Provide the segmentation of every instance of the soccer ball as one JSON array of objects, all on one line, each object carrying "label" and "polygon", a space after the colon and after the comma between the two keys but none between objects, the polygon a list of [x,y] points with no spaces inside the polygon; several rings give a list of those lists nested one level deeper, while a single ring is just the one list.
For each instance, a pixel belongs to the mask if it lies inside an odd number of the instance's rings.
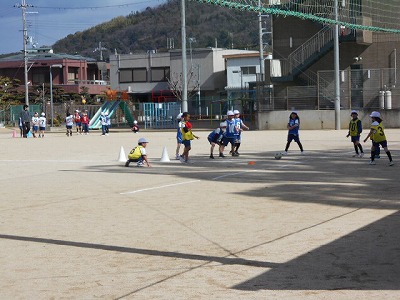
[{"label": "soccer ball", "polygon": [[280,152],[275,153],[275,157],[274,155],[275,159],[277,159],[278,160],[282,158],[282,153]]}]

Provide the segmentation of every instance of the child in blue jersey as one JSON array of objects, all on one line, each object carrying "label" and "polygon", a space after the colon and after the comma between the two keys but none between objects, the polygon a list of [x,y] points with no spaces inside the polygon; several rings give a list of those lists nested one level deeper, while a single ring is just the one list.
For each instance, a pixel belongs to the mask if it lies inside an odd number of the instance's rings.
[{"label": "child in blue jersey", "polygon": [[[360,139],[360,135],[362,132],[362,124],[361,120],[358,119],[358,115],[357,111],[353,110],[351,114],[352,119],[349,124],[349,129],[348,133],[346,137],[352,136],[351,137],[351,142],[353,143],[355,151],[356,154],[352,156],[354,157],[363,157],[364,153],[363,148],[359,141]],[[360,154],[359,152],[360,149]]]},{"label": "child in blue jersey", "polygon": [[239,154],[238,150],[241,144],[241,133],[243,130],[243,128],[247,130],[249,130],[249,127],[245,125],[241,118],[240,117],[240,113],[238,110],[234,110],[233,113],[234,113],[235,127],[235,139],[234,146],[232,146],[231,152],[232,156],[239,156]]},{"label": "child in blue jersey", "polygon": [[302,145],[300,141],[299,136],[300,119],[297,113],[298,112],[293,111],[290,115],[288,125],[287,123],[288,135],[287,142],[284,153],[282,154],[286,155],[288,154],[288,150],[290,146],[290,143],[294,140],[298,145],[300,149],[302,154],[304,154],[303,146]]},{"label": "child in blue jersey", "polygon": [[177,138],[176,156],[176,160],[178,160],[180,159],[180,155],[179,153],[182,143],[182,128],[185,127],[185,123],[183,118],[182,117],[182,113],[181,113],[177,115],[178,124],[177,131],[176,140]]},{"label": "child in blue jersey", "polygon": [[220,125],[220,127],[212,131],[208,136],[208,140],[211,145],[210,152],[210,159],[214,159],[213,152],[215,145],[218,144],[219,146],[219,151],[220,155],[222,153],[221,151],[222,141],[227,125],[227,123],[225,122],[221,122]]},{"label": "child in blue jersey", "polygon": [[[233,148],[235,144],[236,134],[236,125],[233,111],[228,111],[227,114],[226,125],[227,125],[226,129],[225,134],[222,140],[222,145],[220,149],[220,153],[219,157],[226,157],[223,153],[224,150],[226,146],[230,143]],[[232,152],[232,156],[237,156],[235,155],[234,155]]]}]

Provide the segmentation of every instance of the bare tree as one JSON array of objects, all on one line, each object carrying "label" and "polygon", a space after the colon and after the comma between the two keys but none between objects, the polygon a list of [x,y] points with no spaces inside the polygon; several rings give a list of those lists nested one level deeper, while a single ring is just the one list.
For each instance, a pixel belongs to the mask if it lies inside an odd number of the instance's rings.
[{"label": "bare tree", "polygon": [[[170,78],[167,78],[169,86],[170,89],[174,96],[180,101],[182,101],[183,83],[182,77],[182,73],[177,73],[175,72],[171,74]],[[198,84],[199,84],[195,77],[196,77],[192,67],[191,67],[187,75],[187,84],[188,98],[191,98],[194,94],[195,96],[197,89],[198,91]]]}]

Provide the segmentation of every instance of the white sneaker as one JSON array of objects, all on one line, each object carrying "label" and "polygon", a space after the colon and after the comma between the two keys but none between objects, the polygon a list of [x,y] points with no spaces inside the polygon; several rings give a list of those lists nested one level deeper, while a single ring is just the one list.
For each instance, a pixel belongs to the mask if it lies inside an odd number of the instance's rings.
[{"label": "white sneaker", "polygon": [[305,155],[305,152],[303,151],[301,151],[301,155]]},{"label": "white sneaker", "polygon": [[362,158],[364,155],[364,153],[361,153],[357,156],[360,158]]},{"label": "white sneaker", "polygon": [[142,163],[137,163],[137,167],[144,167],[144,164]]},{"label": "white sneaker", "polygon": [[282,155],[288,155],[288,153],[289,152],[286,151],[282,152]]},{"label": "white sneaker", "polygon": [[180,155],[178,153],[176,156],[176,160],[180,160]]},{"label": "white sneaker", "polygon": [[389,166],[393,166],[394,164],[394,162],[392,160],[389,164]]},{"label": "white sneaker", "polygon": [[376,162],[375,161],[371,161],[370,160],[369,165],[376,165]]}]

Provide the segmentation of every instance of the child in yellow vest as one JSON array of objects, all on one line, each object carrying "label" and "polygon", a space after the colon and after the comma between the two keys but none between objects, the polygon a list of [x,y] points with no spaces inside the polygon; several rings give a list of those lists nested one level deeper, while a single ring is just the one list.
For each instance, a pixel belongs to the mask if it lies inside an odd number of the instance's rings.
[{"label": "child in yellow vest", "polygon": [[144,138],[140,138],[138,141],[138,146],[132,149],[128,155],[128,159],[125,164],[125,167],[129,167],[130,162],[137,162],[137,167],[143,167],[145,162],[148,168],[150,165],[147,157],[146,148],[148,141],[148,140]]},{"label": "child in yellow vest", "polygon": [[373,111],[370,116],[372,119],[371,129],[368,135],[364,140],[365,143],[370,137],[372,141],[371,154],[371,160],[369,164],[372,165],[376,165],[375,160],[376,150],[379,146],[383,146],[382,147],[386,153],[389,159],[389,166],[393,166],[394,164],[390,151],[388,149],[387,144],[387,140],[384,131],[384,125],[383,127],[381,116],[379,112]]},{"label": "child in yellow vest", "polygon": [[183,153],[180,157],[180,162],[185,163],[189,162],[189,152],[191,149],[191,142],[194,138],[199,139],[199,137],[195,135],[192,131],[192,124],[188,121],[190,121],[190,114],[186,112],[185,111],[182,115],[183,120],[184,118],[185,126],[181,128],[182,136],[182,142],[185,148]]}]

